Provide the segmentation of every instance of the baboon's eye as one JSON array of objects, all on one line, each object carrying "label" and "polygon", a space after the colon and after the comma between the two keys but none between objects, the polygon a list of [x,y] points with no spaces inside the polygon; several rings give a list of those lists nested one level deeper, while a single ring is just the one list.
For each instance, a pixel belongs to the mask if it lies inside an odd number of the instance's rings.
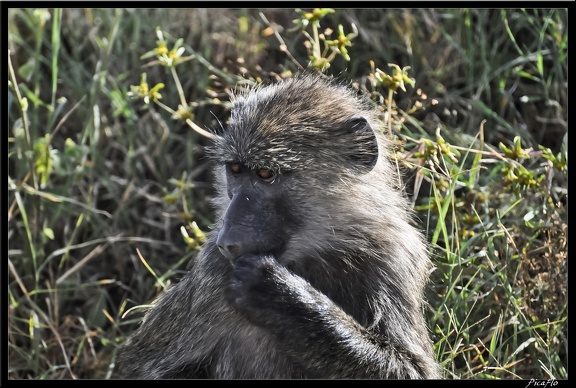
[{"label": "baboon's eye", "polygon": [[236,174],[240,172],[241,170],[241,165],[238,163],[230,163],[229,167],[232,173]]},{"label": "baboon's eye", "polygon": [[274,173],[272,170],[266,169],[259,169],[257,172],[257,174],[260,178],[264,180],[268,180],[274,177]]}]

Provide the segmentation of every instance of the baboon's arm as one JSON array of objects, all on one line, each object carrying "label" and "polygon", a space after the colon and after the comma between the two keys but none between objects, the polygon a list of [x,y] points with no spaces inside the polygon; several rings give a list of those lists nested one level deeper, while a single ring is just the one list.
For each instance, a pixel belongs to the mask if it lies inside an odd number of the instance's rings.
[{"label": "baboon's arm", "polygon": [[[434,374],[428,372],[435,366],[426,365],[428,357],[418,345],[398,344],[369,331],[341,309],[326,296],[314,288],[302,278],[292,273],[270,256],[241,256],[236,262],[228,293],[228,298],[233,306],[243,313],[251,322],[272,332],[284,343],[288,353],[312,375],[334,378],[435,378]],[[408,350],[406,346],[412,346],[413,350]]]}]

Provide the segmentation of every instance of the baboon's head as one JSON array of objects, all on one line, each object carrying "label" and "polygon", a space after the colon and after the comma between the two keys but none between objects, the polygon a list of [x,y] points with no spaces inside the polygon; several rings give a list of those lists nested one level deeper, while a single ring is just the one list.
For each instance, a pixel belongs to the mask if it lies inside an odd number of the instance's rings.
[{"label": "baboon's head", "polygon": [[379,144],[373,126],[375,121],[368,106],[347,87],[312,76],[302,76],[269,86],[257,88],[234,99],[234,106],[229,124],[210,152],[215,160],[223,169],[225,178],[218,182],[222,195],[219,205],[222,221],[217,241],[218,247],[225,256],[233,260],[241,255],[271,253],[280,259],[288,243],[309,238],[309,249],[322,244],[314,241],[318,236],[302,236],[303,232],[312,230],[303,225],[321,224],[331,217],[326,202],[332,187],[353,183],[356,178],[371,172],[379,160]]}]

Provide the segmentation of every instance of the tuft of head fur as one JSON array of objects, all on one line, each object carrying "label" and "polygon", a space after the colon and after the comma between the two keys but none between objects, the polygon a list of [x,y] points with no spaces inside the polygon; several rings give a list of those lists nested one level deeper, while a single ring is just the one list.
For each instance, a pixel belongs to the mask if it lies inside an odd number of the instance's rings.
[{"label": "tuft of head fur", "polygon": [[[374,152],[370,148],[372,135],[352,139],[349,135],[354,117],[362,117],[377,129],[374,113],[368,102],[353,94],[353,90],[340,82],[306,74],[267,86],[259,86],[245,93],[232,97],[233,108],[227,130],[222,137],[218,139],[210,154],[219,162],[240,162],[251,168],[264,168],[279,173],[294,170],[346,165],[349,157],[360,157]],[[318,147],[319,143],[328,147]]]}]

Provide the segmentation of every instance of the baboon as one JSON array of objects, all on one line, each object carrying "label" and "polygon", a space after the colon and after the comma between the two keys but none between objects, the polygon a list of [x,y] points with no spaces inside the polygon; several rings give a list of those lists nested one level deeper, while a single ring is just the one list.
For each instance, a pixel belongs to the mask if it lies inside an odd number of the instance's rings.
[{"label": "baboon", "polygon": [[412,223],[408,202],[400,190],[387,145],[373,107],[343,82],[306,73],[274,84],[257,87],[232,98],[233,106],[229,123],[206,152],[214,163],[216,225],[185,276],[157,298],[138,329],[119,350],[117,361],[123,378],[314,379],[409,379],[440,378],[423,314],[423,292],[431,267],[425,242]]}]

